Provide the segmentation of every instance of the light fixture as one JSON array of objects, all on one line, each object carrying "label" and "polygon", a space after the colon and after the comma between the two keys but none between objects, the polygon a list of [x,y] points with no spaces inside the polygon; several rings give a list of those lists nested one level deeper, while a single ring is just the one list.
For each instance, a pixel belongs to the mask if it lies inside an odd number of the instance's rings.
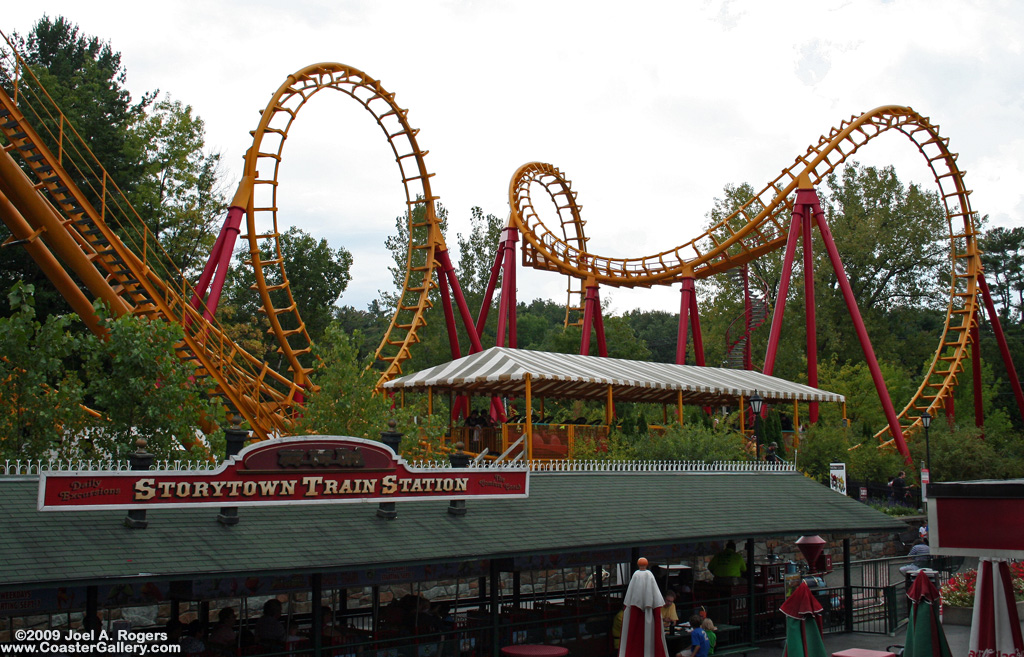
[{"label": "light fixture", "polygon": [[755,416],[759,416],[761,413],[764,401],[759,395],[756,390],[749,400],[751,408]]}]

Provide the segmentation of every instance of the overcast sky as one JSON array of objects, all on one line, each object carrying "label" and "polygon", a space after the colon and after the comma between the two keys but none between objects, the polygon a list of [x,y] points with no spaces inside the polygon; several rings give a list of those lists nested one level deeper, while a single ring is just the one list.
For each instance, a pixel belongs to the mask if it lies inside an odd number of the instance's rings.
[{"label": "overcast sky", "polygon": [[[193,106],[206,123],[208,147],[224,153],[227,194],[233,193],[259,112],[288,74],[315,62],[342,62],[380,80],[408,112],[434,177],[433,189],[451,214],[447,240],[454,251],[458,232],[467,233],[472,206],[506,218],[508,181],[517,167],[534,159],[555,164],[570,178],[582,204],[591,251],[609,256],[638,256],[663,250],[695,237],[725,183],[749,182],[760,189],[840,120],[884,104],[909,105],[939,124],[967,173],[974,208],[1000,226],[1024,226],[1024,83],[1024,3],[959,0],[674,1],[670,2],[411,0],[225,0],[146,2],[48,0],[44,3],[6,3],[0,29],[25,33],[42,14],[63,15],[121,51],[133,95],[156,89]],[[353,281],[341,302],[362,307],[390,284],[384,240],[404,206],[399,174],[386,141],[369,114],[346,96],[324,93],[302,110],[288,140],[281,175],[282,219],[354,253]],[[861,163],[896,166],[899,177],[935,188],[918,153],[903,137],[885,136],[859,153]],[[610,291],[614,313],[640,307],[678,311],[677,290]],[[519,272],[519,299],[564,298],[565,278],[549,273]]]}]

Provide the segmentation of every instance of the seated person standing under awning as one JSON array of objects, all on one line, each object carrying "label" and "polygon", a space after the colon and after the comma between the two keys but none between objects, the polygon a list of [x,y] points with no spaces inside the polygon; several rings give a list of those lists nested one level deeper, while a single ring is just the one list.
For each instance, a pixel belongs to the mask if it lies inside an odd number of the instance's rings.
[{"label": "seated person standing under awning", "polygon": [[714,556],[708,565],[708,569],[714,577],[714,582],[718,584],[725,584],[734,585],[740,582],[747,569],[747,565],[744,558],[736,550],[736,543],[731,540],[726,543],[726,548]]}]

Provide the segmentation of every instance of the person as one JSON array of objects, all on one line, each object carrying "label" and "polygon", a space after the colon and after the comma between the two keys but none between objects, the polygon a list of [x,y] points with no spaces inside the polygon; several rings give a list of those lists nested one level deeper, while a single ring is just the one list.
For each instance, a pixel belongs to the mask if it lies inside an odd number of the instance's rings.
[{"label": "person", "polygon": [[281,602],[275,598],[271,598],[264,603],[262,616],[257,620],[254,630],[256,640],[258,644],[283,648],[286,642],[286,634],[284,626],[281,622],[282,610]]},{"label": "person", "polygon": [[202,621],[197,619],[190,622],[187,626],[185,633],[181,638],[179,643],[182,654],[197,656],[202,654],[207,649],[202,639],[204,630]]},{"label": "person", "polygon": [[918,533],[919,531],[919,536],[921,540],[927,542],[928,540],[928,525],[926,524],[919,527]]},{"label": "person", "polygon": [[333,610],[328,606],[325,605],[321,607],[321,636],[323,645],[335,645],[341,640],[342,634],[335,625]]},{"label": "person", "polygon": [[778,446],[776,442],[771,442],[768,446],[765,458],[765,463],[781,463],[782,459],[778,456],[777,451]]},{"label": "person", "polygon": [[731,540],[726,543],[726,548],[714,556],[708,565],[708,569],[714,577],[716,583],[729,584],[737,584],[739,580],[748,569],[744,559],[736,550],[736,543]]},{"label": "person", "polygon": [[899,568],[900,572],[906,574],[915,572],[930,565],[930,550],[929,545],[919,538],[911,548],[907,555],[913,558],[912,562]]},{"label": "person", "polygon": [[218,614],[218,621],[212,630],[209,637],[208,644],[210,649],[220,654],[227,655],[234,655],[237,636],[236,632],[234,628],[236,619],[235,610],[231,607],[223,607]]},{"label": "person", "polygon": [[901,470],[892,481],[893,502],[898,505],[905,505],[906,497],[905,471]]},{"label": "person", "polygon": [[711,619],[705,617],[701,624],[701,627],[707,635],[710,647],[709,654],[714,654],[717,641],[717,628]]},{"label": "person", "polygon": [[661,609],[661,613],[663,628],[666,632],[670,630],[672,626],[679,621],[675,604],[676,596],[674,591],[669,590],[665,594],[664,598],[665,602]]},{"label": "person", "polygon": [[[708,635],[702,628],[702,618],[698,615],[692,615],[689,622],[692,629],[690,634],[691,640],[691,648],[688,657],[708,657],[710,650],[710,644]],[[685,652],[679,652],[676,657],[687,657]]]}]

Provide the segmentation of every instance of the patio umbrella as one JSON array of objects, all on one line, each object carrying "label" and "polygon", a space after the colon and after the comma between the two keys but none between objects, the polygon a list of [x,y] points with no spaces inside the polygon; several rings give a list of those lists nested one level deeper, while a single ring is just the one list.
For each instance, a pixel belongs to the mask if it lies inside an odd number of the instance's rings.
[{"label": "patio umbrella", "polygon": [[793,594],[778,608],[786,617],[786,645],[783,657],[828,657],[822,638],[821,615],[824,607],[815,599],[806,582],[802,581]]},{"label": "patio umbrella", "polygon": [[668,650],[662,625],[661,608],[665,603],[653,573],[647,570],[648,560],[642,557],[638,561],[638,569],[632,576],[624,598],[624,610],[619,653],[619,657],[668,657]]},{"label": "patio umbrella", "polygon": [[931,580],[926,571],[922,569],[918,573],[907,594],[912,603],[906,635],[906,643],[903,657],[952,657],[943,628],[939,619],[939,611],[940,593]]},{"label": "patio umbrella", "polygon": [[1007,561],[1002,559],[982,557],[979,562],[975,592],[975,598],[968,657],[1021,657],[1024,653],[1024,643],[1014,597],[1012,582]]}]

